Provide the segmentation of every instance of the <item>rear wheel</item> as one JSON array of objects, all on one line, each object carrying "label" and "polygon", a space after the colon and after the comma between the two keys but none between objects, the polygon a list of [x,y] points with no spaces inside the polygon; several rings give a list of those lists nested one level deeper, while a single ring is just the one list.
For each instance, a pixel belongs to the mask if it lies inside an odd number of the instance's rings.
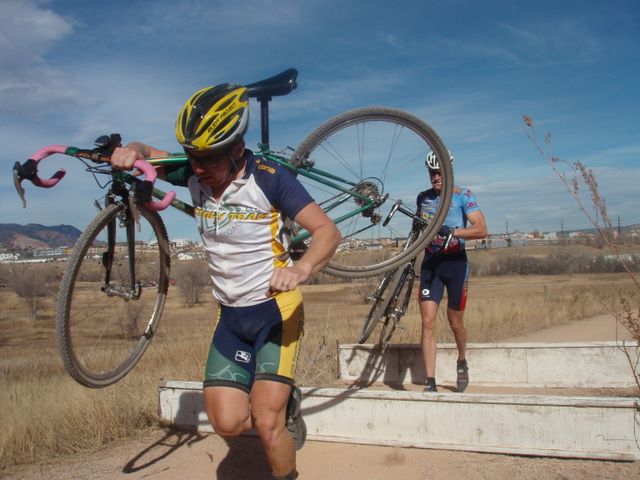
[{"label": "rear wheel", "polygon": [[[140,206],[140,232],[131,240],[132,232],[137,230],[127,209],[119,204],[110,204],[99,213],[84,231],[74,248],[61,283],[57,307],[56,330],[58,345],[65,369],[79,384],[94,388],[108,386],[123,378],[138,362],[148,346],[157,328],[164,306],[168,288],[169,270],[169,246],[165,226],[157,213]],[[130,259],[134,262],[135,273],[132,279]]]},{"label": "rear wheel", "polygon": [[[370,107],[350,111],[333,118],[322,125],[300,144],[292,158],[291,162],[312,174],[315,169],[332,174],[333,186],[299,175],[298,177],[315,200],[336,223],[342,235],[342,241],[335,255],[325,268],[326,272],[338,276],[355,278],[379,275],[416,256],[435,235],[444,221],[450,204],[453,188],[453,173],[448,151],[435,131],[420,119],[404,111],[382,107]],[[407,249],[403,248],[412,225],[413,217],[399,211],[385,224],[395,204],[400,200],[409,212],[415,212],[417,194],[431,186],[424,162],[429,151],[434,151],[440,162],[442,177],[442,186],[437,210],[414,243]],[[334,184],[345,185],[346,192],[337,189]]]}]

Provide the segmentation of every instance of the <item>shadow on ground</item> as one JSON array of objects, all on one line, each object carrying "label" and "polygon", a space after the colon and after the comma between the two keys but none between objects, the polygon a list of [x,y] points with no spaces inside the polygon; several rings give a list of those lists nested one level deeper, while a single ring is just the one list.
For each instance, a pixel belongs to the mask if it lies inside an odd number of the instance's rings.
[{"label": "shadow on ground", "polygon": [[[215,478],[219,480],[270,480],[269,467],[264,452],[257,437],[249,436],[242,436],[234,439],[224,439],[228,447],[228,451],[223,459],[215,459],[211,453],[207,453],[210,457],[212,465],[218,464],[216,472]],[[143,471],[153,466],[158,466],[159,462],[168,458],[182,448],[189,448],[194,444],[206,438],[208,434],[201,434],[197,432],[173,429],[168,428],[164,436],[141,451],[128,461],[122,469],[122,473],[129,474]],[[170,469],[167,465],[166,470]]]}]

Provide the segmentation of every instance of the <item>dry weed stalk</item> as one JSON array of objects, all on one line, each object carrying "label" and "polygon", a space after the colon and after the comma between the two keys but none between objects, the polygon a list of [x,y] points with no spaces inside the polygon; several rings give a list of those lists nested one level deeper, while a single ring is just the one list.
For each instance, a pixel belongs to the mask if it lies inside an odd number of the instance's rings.
[{"label": "dry weed stalk", "polygon": [[[611,220],[609,216],[605,201],[600,192],[594,172],[579,161],[569,163],[550,153],[552,149],[552,137],[550,133],[545,134],[544,142],[546,147],[540,145],[537,138],[533,119],[527,115],[523,115],[527,136],[541,156],[547,160],[554,172],[559,178],[564,188],[574,199],[580,209],[599,234],[604,245],[610,248],[619,257],[625,271],[629,276],[638,292],[640,292],[640,281],[630,268],[629,261],[620,255],[619,243],[615,239]],[[620,349],[625,353],[639,390],[640,390],[640,305],[633,307],[631,299],[622,297],[620,301],[622,309],[622,314],[617,314],[614,310],[609,310],[619,325],[629,331],[635,341],[635,345],[630,345],[623,341],[618,342]],[[591,204],[589,208],[583,199],[582,192],[583,185],[589,194]],[[568,167],[568,174],[561,169],[561,165]]]}]

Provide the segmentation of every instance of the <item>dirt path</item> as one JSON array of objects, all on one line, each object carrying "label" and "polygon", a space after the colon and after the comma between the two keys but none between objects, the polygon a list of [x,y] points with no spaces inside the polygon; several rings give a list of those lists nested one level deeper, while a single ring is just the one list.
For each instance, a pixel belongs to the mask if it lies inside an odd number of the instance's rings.
[{"label": "dirt path", "polygon": [[576,321],[562,325],[537,331],[531,333],[510,338],[505,341],[518,343],[535,342],[580,342],[626,340],[632,340],[630,333],[618,324],[613,315],[609,314],[605,314],[583,320]]},{"label": "dirt path", "polygon": [[[468,452],[371,446],[308,441],[298,455],[298,468],[301,480],[362,479],[399,479],[403,480],[444,479],[530,479],[534,480],[557,479],[640,479],[640,462],[614,462],[472,453]],[[175,480],[179,479],[200,480],[255,480],[268,479],[266,462],[256,438],[243,437],[229,443],[214,435],[157,431],[138,439],[96,453],[75,458],[65,458],[60,462],[23,468],[1,477],[8,479],[50,480],[85,479],[102,480],[127,479]],[[616,339],[616,322],[609,316],[603,316],[511,339],[519,342],[558,341],[603,341]]]},{"label": "dirt path", "polygon": [[[522,479],[542,480],[551,479],[640,479],[640,462],[614,462],[556,459],[449,451],[354,445],[309,441],[298,454],[298,467],[301,480],[361,479],[376,480],[400,479],[405,480],[444,479],[448,480],[489,479],[501,480]],[[181,480],[264,480],[268,479],[266,463],[257,439],[244,436],[229,444],[215,435],[177,434],[158,432],[144,438],[77,459],[68,459],[60,463],[29,468],[3,478],[9,479],[52,480],[83,479],[102,480]]]}]

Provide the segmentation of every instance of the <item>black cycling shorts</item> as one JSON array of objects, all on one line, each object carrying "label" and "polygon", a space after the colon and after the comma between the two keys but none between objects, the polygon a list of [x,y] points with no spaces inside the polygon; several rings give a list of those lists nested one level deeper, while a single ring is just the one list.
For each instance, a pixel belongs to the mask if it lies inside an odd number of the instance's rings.
[{"label": "black cycling shorts", "polygon": [[439,254],[430,256],[426,253],[421,267],[419,301],[433,301],[440,304],[446,287],[448,299],[448,308],[460,311],[464,311],[466,305],[468,277],[468,263],[465,250],[456,253],[446,254]]}]

